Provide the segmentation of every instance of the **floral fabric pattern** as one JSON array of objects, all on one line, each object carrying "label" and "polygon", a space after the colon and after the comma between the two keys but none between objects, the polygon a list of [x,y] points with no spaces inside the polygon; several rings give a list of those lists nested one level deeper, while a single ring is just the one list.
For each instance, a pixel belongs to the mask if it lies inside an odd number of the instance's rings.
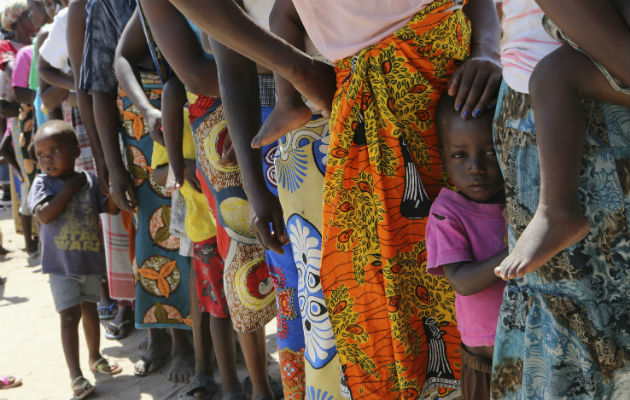
[{"label": "floral fabric pattern", "polygon": [[251,332],[263,326],[275,317],[276,311],[275,297],[276,291],[266,263],[264,250],[258,243],[249,226],[247,217],[248,205],[238,167],[223,167],[218,164],[227,134],[227,130],[220,99],[194,95],[189,93],[189,114],[197,155],[197,174],[211,211],[217,222],[217,244],[219,252],[224,261],[223,283],[229,311],[235,331],[244,332]]},{"label": "floral fabric pattern", "polygon": [[455,322],[454,295],[445,278],[430,277],[426,272],[425,226],[431,201],[449,182],[438,151],[438,141],[433,121],[435,107],[450,75],[468,57],[471,31],[468,19],[453,0],[437,0],[415,15],[408,24],[389,37],[351,57],[338,61],[336,66],[337,86],[330,123],[331,132],[324,191],[322,268],[321,281],[345,378],[353,398],[451,398],[459,396],[459,382],[461,366],[460,341]]},{"label": "floral fabric pattern", "polygon": [[[627,397],[630,390],[630,241],[630,111],[621,107],[584,100],[583,104],[588,123],[586,142],[582,159],[579,201],[591,225],[591,231],[586,238],[563,251],[538,270],[515,280],[508,281],[499,317],[495,347],[491,393],[492,399],[619,399]],[[495,142],[506,184],[509,242],[512,247],[530,220],[537,206],[540,183],[534,117],[529,95],[516,92],[504,83],[501,89],[494,124]]]},{"label": "floral fabric pattern", "polygon": [[275,167],[277,178],[279,199],[282,205],[290,246],[285,253],[290,254],[292,259],[284,265],[285,274],[291,271],[292,279],[286,284],[296,290],[298,303],[297,307],[300,324],[298,328],[301,335],[304,361],[305,384],[303,396],[307,399],[324,399],[328,400],[341,399],[340,367],[331,324],[320,283],[322,208],[322,200],[325,168],[325,157],[329,136],[329,120],[319,115],[314,115],[311,121],[304,126],[289,133],[279,140],[275,157]]},{"label": "floral fabric pattern", "polygon": [[[155,183],[152,171],[147,160],[151,160],[153,148],[153,141],[143,122],[142,116],[121,88],[118,103],[123,119],[121,126],[121,136],[126,166],[136,185],[136,195],[139,201],[136,219],[135,252],[137,270],[136,277],[136,300],[135,323],[137,328],[190,328],[190,308],[188,288],[190,268],[190,257],[179,256],[179,239],[169,233],[170,215],[170,195],[160,186]],[[159,108],[161,103],[161,82],[153,75],[144,74],[142,78],[142,84],[151,103]]]}]

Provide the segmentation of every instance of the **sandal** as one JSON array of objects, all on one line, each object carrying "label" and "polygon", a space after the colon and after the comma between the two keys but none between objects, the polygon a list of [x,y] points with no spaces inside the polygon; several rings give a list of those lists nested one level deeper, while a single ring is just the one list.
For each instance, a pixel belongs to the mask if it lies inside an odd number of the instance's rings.
[{"label": "sandal", "polygon": [[16,377],[12,376],[8,375],[10,376],[6,376],[0,377],[0,389],[7,389],[15,387],[22,385],[22,382],[21,378]]},{"label": "sandal", "polygon": [[117,307],[117,303],[118,302],[114,301],[108,305],[98,305],[97,308],[98,315],[100,320],[105,320],[112,319],[114,318],[116,314],[115,310]]},{"label": "sandal", "polygon": [[74,399],[80,400],[86,397],[94,391],[94,387],[87,379],[82,376],[77,376],[71,383],[71,387],[73,391]]},{"label": "sandal", "polygon": [[[190,383],[183,392],[179,394],[178,399],[183,400],[208,400],[212,399],[214,393],[218,392],[218,384],[212,378],[205,375],[195,375]],[[195,394],[202,391],[206,392],[205,396],[200,397],[196,397]]]},{"label": "sandal", "polygon": [[118,374],[122,372],[122,368],[115,362],[108,361],[103,356],[90,366],[91,371],[95,373],[99,373],[109,375],[114,375]]},{"label": "sandal", "polygon": [[131,332],[133,328],[132,322],[128,320],[118,323],[110,322],[105,329],[105,338],[112,340],[119,340],[124,338],[128,336]]}]

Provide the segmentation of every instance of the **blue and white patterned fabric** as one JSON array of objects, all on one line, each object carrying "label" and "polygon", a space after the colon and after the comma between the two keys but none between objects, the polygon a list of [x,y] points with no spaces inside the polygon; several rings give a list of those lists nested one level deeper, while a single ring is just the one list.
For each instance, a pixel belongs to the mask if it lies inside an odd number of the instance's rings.
[{"label": "blue and white patterned fabric", "polygon": [[[588,128],[583,156],[579,194],[580,203],[591,225],[591,231],[585,239],[568,248],[535,272],[508,282],[504,295],[496,336],[491,395],[492,399],[574,399],[622,399],[630,397],[630,109],[584,100]],[[537,205],[540,184],[533,109],[529,96],[512,90],[504,83],[501,89],[494,126],[496,150],[505,176],[510,248],[532,218]]]}]

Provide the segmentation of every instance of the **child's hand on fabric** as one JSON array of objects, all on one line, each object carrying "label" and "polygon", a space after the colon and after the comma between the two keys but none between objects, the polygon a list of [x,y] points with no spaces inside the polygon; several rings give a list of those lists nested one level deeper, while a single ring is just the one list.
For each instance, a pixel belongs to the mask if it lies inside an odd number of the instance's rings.
[{"label": "child's hand on fabric", "polygon": [[467,119],[471,117],[477,117],[490,106],[496,103],[496,98],[501,81],[501,68],[500,61],[494,57],[483,55],[473,56],[464,62],[452,75],[447,85],[449,96],[456,96],[455,103],[455,110],[461,113],[462,118]]},{"label": "child's hand on fabric", "polygon": [[70,186],[73,192],[79,191],[86,183],[87,181],[86,175],[83,173],[77,173],[74,175],[66,181],[66,185]]},{"label": "child's hand on fabric", "polygon": [[232,145],[232,141],[231,140],[230,135],[226,135],[223,144],[222,149],[222,153],[221,157],[218,162],[218,166],[227,167],[234,166],[238,165],[236,156],[235,151]]},{"label": "child's hand on fabric", "polygon": [[171,160],[168,165],[168,169],[166,181],[165,185],[165,189],[170,192],[181,187],[183,183],[184,178],[183,177],[183,167],[177,165]]},{"label": "child's hand on fabric", "polygon": [[158,143],[163,146],[165,145],[164,140],[162,128],[162,115],[161,111],[155,108],[151,108],[146,110],[143,114],[147,128],[151,136],[152,140]]},{"label": "child's hand on fabric", "polygon": [[193,188],[195,190],[200,193],[202,192],[201,185],[196,176],[196,160],[189,159],[185,159],[183,164],[179,165],[171,161],[169,164],[165,187],[168,192],[182,187],[186,180]]},{"label": "child's hand on fabric", "polygon": [[122,210],[132,213],[134,213],[137,206],[136,188],[133,180],[127,171],[121,168],[117,171],[110,171],[110,188],[109,192],[118,207]]},{"label": "child's hand on fabric", "polygon": [[196,173],[197,171],[196,160],[186,159],[185,162],[185,166],[184,175],[185,179],[197,192],[202,193],[201,185],[197,177]]}]

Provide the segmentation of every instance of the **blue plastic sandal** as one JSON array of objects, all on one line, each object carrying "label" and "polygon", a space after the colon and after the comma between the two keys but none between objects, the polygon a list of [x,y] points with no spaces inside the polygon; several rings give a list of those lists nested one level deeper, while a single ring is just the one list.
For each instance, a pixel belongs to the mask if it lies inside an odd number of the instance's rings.
[{"label": "blue plastic sandal", "polygon": [[97,308],[98,315],[100,320],[105,320],[112,319],[116,316],[117,303],[118,302],[114,301],[108,306],[102,305],[98,305]]}]

